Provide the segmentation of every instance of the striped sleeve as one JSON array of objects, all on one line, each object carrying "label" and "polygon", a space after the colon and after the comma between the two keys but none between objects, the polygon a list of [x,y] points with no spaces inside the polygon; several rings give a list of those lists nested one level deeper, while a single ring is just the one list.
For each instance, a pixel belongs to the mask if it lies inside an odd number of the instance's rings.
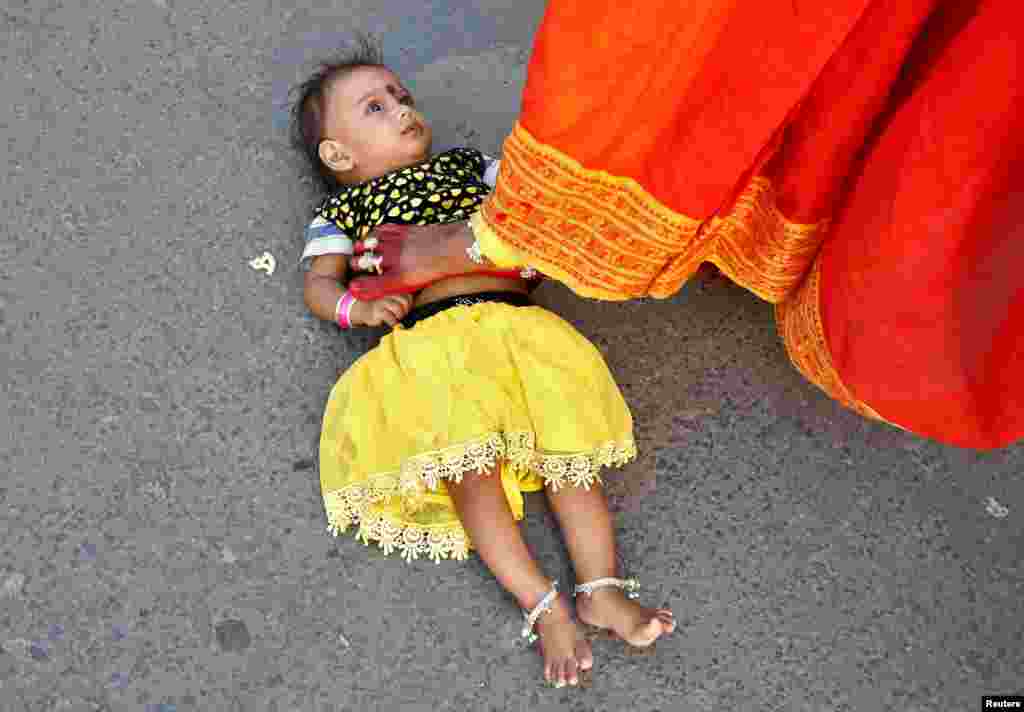
[{"label": "striped sleeve", "polygon": [[483,178],[484,182],[493,189],[495,187],[500,163],[500,159],[496,159],[489,156],[484,155],[484,164],[485,168]]},{"label": "striped sleeve", "polygon": [[354,254],[354,246],[350,238],[334,223],[318,216],[307,227],[305,231],[305,247],[299,262],[300,270],[309,271],[313,257],[328,254],[343,254],[350,255]]}]

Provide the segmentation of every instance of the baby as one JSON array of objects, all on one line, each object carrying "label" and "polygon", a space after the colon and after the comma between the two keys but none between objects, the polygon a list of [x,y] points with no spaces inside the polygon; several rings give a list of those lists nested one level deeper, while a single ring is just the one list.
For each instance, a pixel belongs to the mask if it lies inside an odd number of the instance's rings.
[{"label": "baby", "polygon": [[356,243],[384,223],[426,224],[466,220],[476,211],[494,184],[499,163],[465,147],[431,155],[432,130],[403,82],[383,64],[379,50],[365,38],[348,58],[326,65],[303,85],[293,111],[293,138],[328,192],[307,230],[303,255],[305,302],[313,314],[343,327],[389,325],[393,329],[337,380],[327,401],[320,440],[320,479],[330,531],[337,535],[354,524],[363,543],[376,540],[386,554],[398,549],[408,562],[419,557],[464,560],[473,548],[523,610],[525,640],[541,639],[545,679],[555,686],[578,683],[579,672],[593,667],[591,645],[581,636],[567,600],[534,560],[515,523],[524,517],[523,492],[544,490],[565,540],[579,584],[573,587],[579,621],[608,631],[634,647],[647,647],[676,628],[672,612],[635,603],[637,580],[616,578],[615,532],[598,470],[624,464],[636,456],[631,414],[600,353],[565,320],[531,302],[528,295],[537,278],[528,271],[450,277],[429,285],[413,296],[394,295],[368,302],[355,301],[342,287],[349,267],[372,267],[374,262],[348,262]]}]

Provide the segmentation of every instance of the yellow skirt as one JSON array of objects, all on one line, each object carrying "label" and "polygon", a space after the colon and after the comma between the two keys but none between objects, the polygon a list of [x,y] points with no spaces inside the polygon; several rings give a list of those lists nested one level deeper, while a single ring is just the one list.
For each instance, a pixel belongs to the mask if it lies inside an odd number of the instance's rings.
[{"label": "yellow skirt", "polygon": [[523,493],[567,485],[589,487],[600,480],[599,468],[623,465],[637,456],[631,413],[600,352],[569,323],[542,307],[487,302],[451,307],[406,329],[400,324],[341,376],[330,393],[324,414],[320,444],[320,479],[330,533],[337,535],[358,524],[357,537],[367,545],[374,539],[387,555],[397,549],[408,562],[424,554],[439,564],[441,559],[465,560],[474,545],[460,523],[445,480],[498,473],[515,520],[523,519]]}]

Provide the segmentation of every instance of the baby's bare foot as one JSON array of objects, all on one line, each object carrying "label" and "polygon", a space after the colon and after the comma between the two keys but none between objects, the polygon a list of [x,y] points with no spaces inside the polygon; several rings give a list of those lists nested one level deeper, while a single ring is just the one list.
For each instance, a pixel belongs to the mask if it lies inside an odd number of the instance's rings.
[{"label": "baby's bare foot", "polygon": [[617,636],[632,646],[639,648],[649,647],[660,635],[674,632],[676,624],[671,610],[646,608],[631,600],[618,588],[603,588],[588,594],[577,595],[576,605],[577,615],[582,622],[595,627],[612,630]]},{"label": "baby's bare foot", "polygon": [[582,636],[576,622],[572,618],[569,606],[565,600],[563,594],[559,594],[553,602],[551,611],[543,614],[538,618],[535,627],[544,660],[544,679],[558,687],[578,684],[580,671],[592,669],[593,657],[590,643]]}]

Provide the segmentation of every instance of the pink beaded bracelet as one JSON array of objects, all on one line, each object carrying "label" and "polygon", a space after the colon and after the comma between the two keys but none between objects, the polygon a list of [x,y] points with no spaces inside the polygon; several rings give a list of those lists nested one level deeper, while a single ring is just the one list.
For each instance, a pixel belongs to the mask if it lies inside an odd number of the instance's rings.
[{"label": "pink beaded bracelet", "polygon": [[343,329],[347,329],[351,328],[351,311],[353,304],[357,301],[350,292],[346,291],[339,299],[336,306],[335,315],[335,322]]}]

